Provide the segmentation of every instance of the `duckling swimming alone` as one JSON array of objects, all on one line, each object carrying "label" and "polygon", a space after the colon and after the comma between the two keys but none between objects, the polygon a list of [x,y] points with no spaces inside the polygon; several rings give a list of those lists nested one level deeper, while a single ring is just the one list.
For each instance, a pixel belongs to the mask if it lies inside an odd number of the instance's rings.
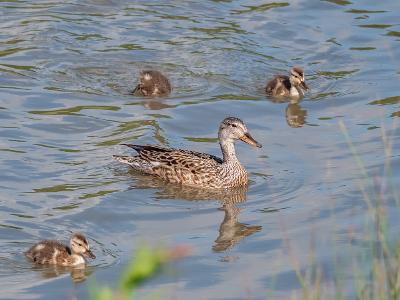
[{"label": "duckling swimming alone", "polygon": [[276,97],[282,96],[285,97],[300,97],[304,96],[304,91],[307,91],[309,88],[305,82],[304,73],[303,69],[299,67],[293,67],[290,72],[290,76],[282,75],[278,75],[268,82],[265,90],[267,94]]},{"label": "duckling swimming alone", "polygon": [[74,266],[86,263],[84,257],[88,257],[95,259],[96,257],[91,251],[87,240],[85,236],[79,233],[74,233],[70,240],[70,246],[67,246],[55,240],[44,240],[36,244],[29,249],[25,254],[27,257],[37,264],[50,264],[66,266]]},{"label": "duckling swimming alone", "polygon": [[141,171],[147,174],[153,175],[173,183],[195,186],[202,188],[229,188],[247,185],[248,181],[248,176],[246,171],[236,156],[234,144],[236,140],[241,140],[246,143],[260,148],[262,147],[249,133],[243,121],[234,117],[228,117],[221,122],[218,135],[223,156],[223,160],[213,155],[186,150],[166,148],[160,146],[123,144],[139,152],[137,156],[119,156],[115,155],[114,158],[121,162],[129,165],[136,170]]},{"label": "duckling swimming alone", "polygon": [[172,89],[168,78],[158,71],[152,70],[145,70],[140,73],[139,84],[135,88],[132,93],[132,94],[140,96],[151,97],[161,97],[169,95]]}]

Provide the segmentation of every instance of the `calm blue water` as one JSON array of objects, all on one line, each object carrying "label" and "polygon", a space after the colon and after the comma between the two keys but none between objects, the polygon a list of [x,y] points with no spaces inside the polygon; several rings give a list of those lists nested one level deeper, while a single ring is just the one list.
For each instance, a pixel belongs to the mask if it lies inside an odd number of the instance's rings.
[{"label": "calm blue water", "polygon": [[[363,188],[370,194],[378,185],[388,217],[390,244],[398,243],[399,213],[393,186],[398,186],[400,157],[397,150],[400,145],[398,122],[400,115],[400,1],[349,1],[345,0],[272,2],[254,1],[120,1],[116,0],[46,1],[0,1],[0,299],[87,299],[87,284],[94,278],[101,284],[113,285],[136,249],[144,242],[169,246],[184,244],[195,248],[192,256],[175,264],[142,287],[140,295],[157,294],[159,299],[302,299],[303,292],[295,271],[310,274],[316,265],[320,271],[324,299],[334,298],[338,276],[346,298],[354,299],[355,277],[351,262],[357,261],[377,238],[370,231],[371,216]],[[216,138],[219,122],[227,115],[238,116],[245,121],[251,133],[265,147],[256,150],[242,143],[237,145],[238,157],[250,174],[251,185],[246,189],[223,194],[178,188],[136,173],[112,160],[112,154],[132,153],[118,144],[123,142],[150,143],[220,154]],[[33,267],[21,253],[42,238],[67,240],[74,230],[86,233],[97,257],[83,273]],[[263,94],[267,79],[278,73],[286,73],[294,65],[303,65],[311,90],[301,102],[276,103]],[[167,99],[141,99],[128,94],[137,82],[139,70],[150,67],[168,74],[174,88]],[[369,179],[365,180],[356,159],[361,159]],[[356,152],[356,157],[346,139],[348,134]]]}]

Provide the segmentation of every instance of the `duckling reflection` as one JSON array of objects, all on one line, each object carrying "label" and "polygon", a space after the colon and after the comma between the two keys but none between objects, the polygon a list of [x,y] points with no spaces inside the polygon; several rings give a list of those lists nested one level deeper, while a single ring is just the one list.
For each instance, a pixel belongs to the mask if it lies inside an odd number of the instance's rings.
[{"label": "duckling reflection", "polygon": [[176,105],[170,105],[166,103],[163,102],[162,99],[158,98],[150,98],[152,99],[148,99],[145,101],[141,102],[141,106],[142,105],[146,108],[152,110],[159,110],[176,107]]},{"label": "duckling reflection", "polygon": [[291,101],[288,105],[286,109],[286,120],[288,125],[293,128],[298,128],[302,127],[305,123],[307,115],[307,110],[301,108],[301,107],[298,102],[299,101]]},{"label": "duckling reflection", "polygon": [[35,265],[33,269],[39,271],[41,271],[41,274],[43,278],[48,279],[58,277],[69,273],[71,277],[72,281],[76,283],[85,281],[87,278],[94,271],[90,271],[90,269],[82,265],[78,266],[72,266],[74,267],[69,266],[51,265]]},{"label": "duckling reflection", "polygon": [[293,98],[288,101],[288,99],[282,98],[278,98],[272,97],[274,98],[270,98],[271,102],[276,103],[284,103],[288,102],[288,106],[286,107],[285,114],[286,120],[288,125],[293,128],[299,128],[303,126],[305,124],[307,115],[307,110],[303,109],[300,105],[301,100],[299,99],[293,99]]},{"label": "duckling reflection", "polygon": [[[219,209],[224,212],[224,218],[219,228],[219,233],[212,248],[216,252],[222,252],[232,248],[246,237],[262,230],[262,226],[254,226],[238,222],[241,209],[237,207],[237,204],[245,202],[247,198],[248,187],[246,186],[233,189],[224,189],[220,190],[210,189],[202,189],[185,186],[178,186],[173,184],[169,184],[159,179],[150,180],[147,176],[137,177],[134,188],[137,189],[157,188],[158,190],[155,194],[157,199],[178,199],[190,201],[218,200],[222,205]],[[131,173],[137,175],[138,173]]]}]

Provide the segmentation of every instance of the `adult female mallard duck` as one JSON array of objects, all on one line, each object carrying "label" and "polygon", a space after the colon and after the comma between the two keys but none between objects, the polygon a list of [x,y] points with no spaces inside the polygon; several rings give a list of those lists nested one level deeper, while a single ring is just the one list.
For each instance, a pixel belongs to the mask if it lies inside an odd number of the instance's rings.
[{"label": "adult female mallard duck", "polygon": [[304,72],[302,68],[298,67],[293,67],[290,72],[290,76],[282,75],[277,75],[271,80],[267,84],[265,90],[267,94],[276,97],[293,97],[298,98],[304,96],[304,92],[309,89],[308,85],[305,83]]},{"label": "adult female mallard duck", "polygon": [[248,182],[248,176],[246,170],[240,163],[235,153],[234,142],[240,140],[251,145],[261,148],[262,147],[249,133],[243,121],[234,117],[228,117],[221,122],[218,135],[223,157],[222,159],[212,155],[186,150],[165,148],[160,146],[125,144],[138,152],[138,156],[113,156],[119,161],[129,165],[136,170],[161,178],[170,182],[194,186],[202,188],[231,188],[246,185]]},{"label": "adult female mallard duck", "polygon": [[145,70],[140,73],[139,83],[132,92],[132,94],[140,96],[149,97],[163,97],[169,95],[171,91],[171,85],[167,77],[162,74],[161,72],[153,70]]},{"label": "adult female mallard duck", "polygon": [[76,233],[72,235],[70,242],[70,246],[65,245],[55,240],[44,240],[36,244],[29,249],[25,254],[27,257],[37,264],[49,264],[65,266],[74,266],[78,265],[85,264],[85,260],[84,257],[89,257],[93,259],[97,257],[91,252],[87,239],[80,233]]}]

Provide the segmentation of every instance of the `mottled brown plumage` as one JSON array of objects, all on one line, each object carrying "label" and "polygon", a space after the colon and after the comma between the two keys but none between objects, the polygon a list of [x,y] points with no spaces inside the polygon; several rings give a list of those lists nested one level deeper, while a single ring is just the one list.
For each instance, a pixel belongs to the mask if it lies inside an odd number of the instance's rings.
[{"label": "mottled brown plumage", "polygon": [[248,132],[244,123],[240,119],[232,117],[228,117],[221,123],[218,135],[223,156],[223,159],[207,154],[198,152],[179,149],[172,149],[159,146],[147,145],[143,146],[129,144],[125,145],[134,149],[138,152],[138,156],[113,156],[119,161],[127,164],[139,171],[159,177],[173,183],[196,186],[203,188],[228,188],[242,186],[248,184],[248,177],[246,171],[237,158],[235,153],[234,142],[239,139],[254,146],[261,147],[259,143],[254,140]]},{"label": "mottled brown plumage", "polygon": [[87,239],[83,235],[79,233],[75,233],[71,238],[70,242],[70,246],[65,245],[58,241],[54,240],[44,240],[36,244],[29,249],[25,254],[27,257],[37,264],[50,264],[66,266],[74,266],[86,263],[84,257],[96,258],[95,256],[91,251]]},{"label": "mottled brown plumage", "polygon": [[132,92],[134,95],[148,97],[163,97],[169,95],[172,89],[169,81],[167,77],[162,74],[161,72],[153,70],[145,70],[140,73],[139,83]]},{"label": "mottled brown plumage", "polygon": [[302,97],[305,91],[309,89],[305,82],[304,73],[303,69],[299,67],[293,67],[290,72],[290,76],[282,75],[277,75],[271,80],[267,84],[265,90],[268,95],[276,97]]}]

